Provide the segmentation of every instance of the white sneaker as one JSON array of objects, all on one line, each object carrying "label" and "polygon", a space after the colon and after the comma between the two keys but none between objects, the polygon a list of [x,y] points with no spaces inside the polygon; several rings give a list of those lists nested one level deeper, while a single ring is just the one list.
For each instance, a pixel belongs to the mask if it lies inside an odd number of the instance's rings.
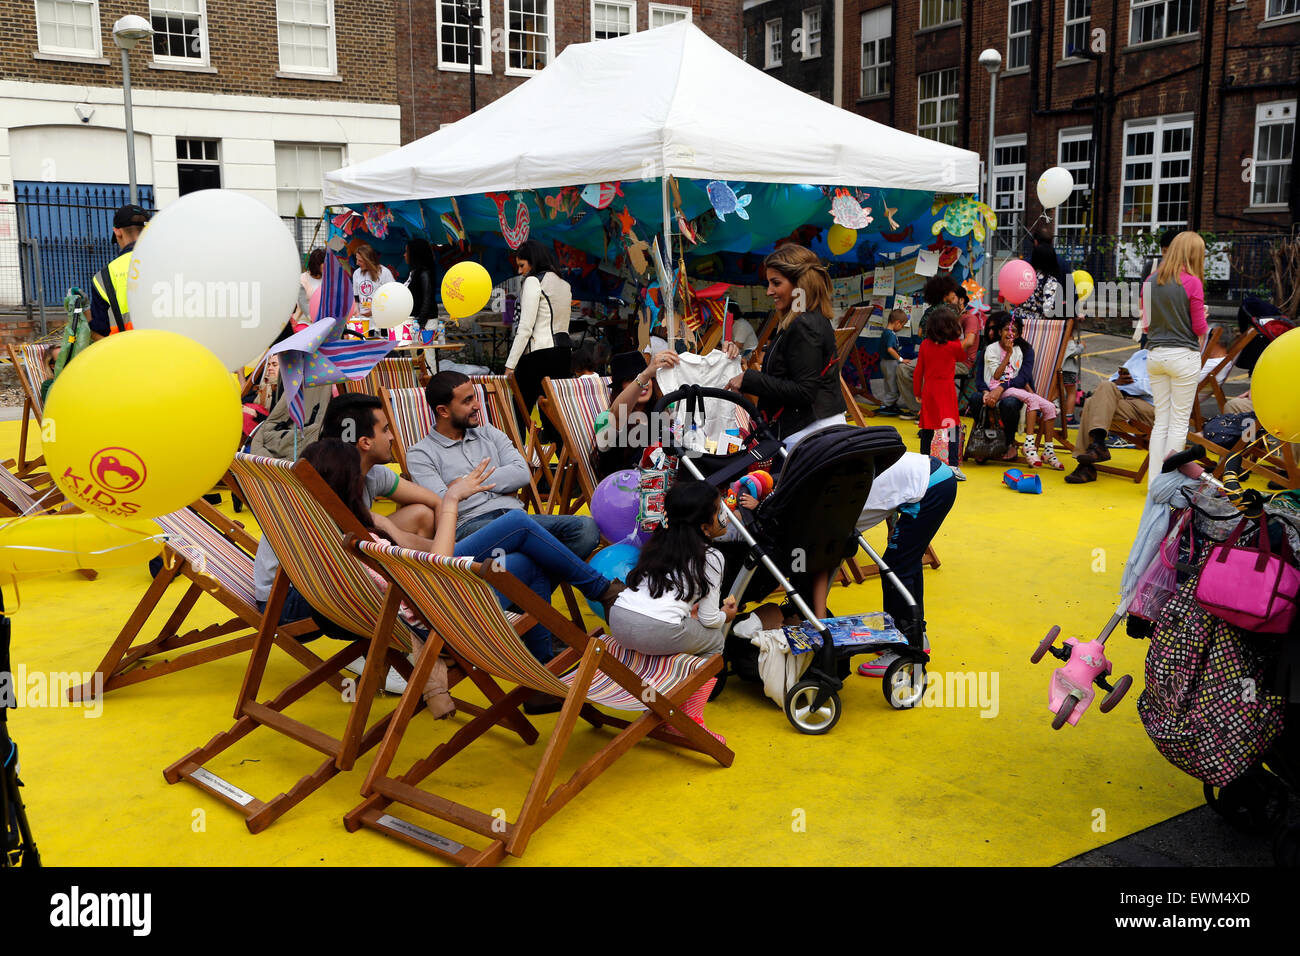
[{"label": "white sneaker", "polygon": [[[399,696],[405,692],[408,682],[391,666],[383,688],[386,693]],[[365,657],[361,656],[346,666],[346,669],[357,675],[361,675],[365,664]]]},{"label": "white sneaker", "polygon": [[950,466],[954,476],[959,481],[966,481],[967,477],[958,466]]}]

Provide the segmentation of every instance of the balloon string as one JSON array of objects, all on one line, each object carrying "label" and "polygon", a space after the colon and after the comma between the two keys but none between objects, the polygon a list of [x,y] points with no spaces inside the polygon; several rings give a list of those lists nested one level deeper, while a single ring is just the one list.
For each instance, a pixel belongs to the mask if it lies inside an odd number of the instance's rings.
[{"label": "balloon string", "polygon": [[[0,550],[13,550],[30,551],[60,554],[95,556],[107,554],[119,550],[136,547],[141,542],[132,542],[128,544],[122,544],[99,550],[88,551],[53,548],[43,546],[27,545],[0,545]],[[148,536],[148,540],[157,540],[165,544],[168,540],[166,535]]]}]

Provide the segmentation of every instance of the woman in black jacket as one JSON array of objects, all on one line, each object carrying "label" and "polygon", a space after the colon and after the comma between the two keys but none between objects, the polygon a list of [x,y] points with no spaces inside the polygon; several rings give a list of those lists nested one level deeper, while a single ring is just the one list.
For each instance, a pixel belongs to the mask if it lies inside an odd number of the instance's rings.
[{"label": "woman in black jacket", "polygon": [[417,237],[408,240],[405,251],[405,259],[410,269],[407,284],[413,300],[412,317],[422,329],[428,321],[438,318],[438,305],[435,278],[436,266],[432,251],[427,241]]},{"label": "woman in black jacket", "polygon": [[836,424],[844,424],[846,411],[840,382],[832,317],[833,312],[830,274],[811,250],[793,243],[784,244],[763,260],[768,294],[773,298],[779,323],[775,339],[768,346],[761,371],[750,369],[727,384],[730,389],[757,396],[759,408],[773,420],[778,434],[790,447],[807,433]]}]

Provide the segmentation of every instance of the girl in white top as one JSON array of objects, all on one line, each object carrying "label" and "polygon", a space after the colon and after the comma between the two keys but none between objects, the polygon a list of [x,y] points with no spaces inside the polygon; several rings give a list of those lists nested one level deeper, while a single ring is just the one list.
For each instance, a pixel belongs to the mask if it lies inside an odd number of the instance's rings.
[{"label": "girl in white top", "polygon": [[369,244],[363,244],[357,248],[355,255],[358,265],[352,276],[354,296],[358,303],[359,316],[370,317],[372,313],[371,308],[374,295],[381,286],[397,280],[394,274],[385,266],[381,265],[374,249]]}]

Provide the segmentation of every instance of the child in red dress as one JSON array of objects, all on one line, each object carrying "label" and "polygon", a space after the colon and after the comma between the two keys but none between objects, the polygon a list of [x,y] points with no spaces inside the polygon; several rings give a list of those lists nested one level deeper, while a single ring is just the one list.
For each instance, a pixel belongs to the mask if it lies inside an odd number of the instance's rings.
[{"label": "child in red dress", "polygon": [[962,345],[962,327],[956,311],[948,306],[940,306],[931,313],[926,325],[925,338],[920,345],[913,382],[914,393],[920,404],[920,452],[929,455],[936,431],[942,431],[947,437],[947,462],[959,480],[966,480],[957,465],[959,446],[959,414],[954,372],[956,363],[965,359],[965,351]]}]

